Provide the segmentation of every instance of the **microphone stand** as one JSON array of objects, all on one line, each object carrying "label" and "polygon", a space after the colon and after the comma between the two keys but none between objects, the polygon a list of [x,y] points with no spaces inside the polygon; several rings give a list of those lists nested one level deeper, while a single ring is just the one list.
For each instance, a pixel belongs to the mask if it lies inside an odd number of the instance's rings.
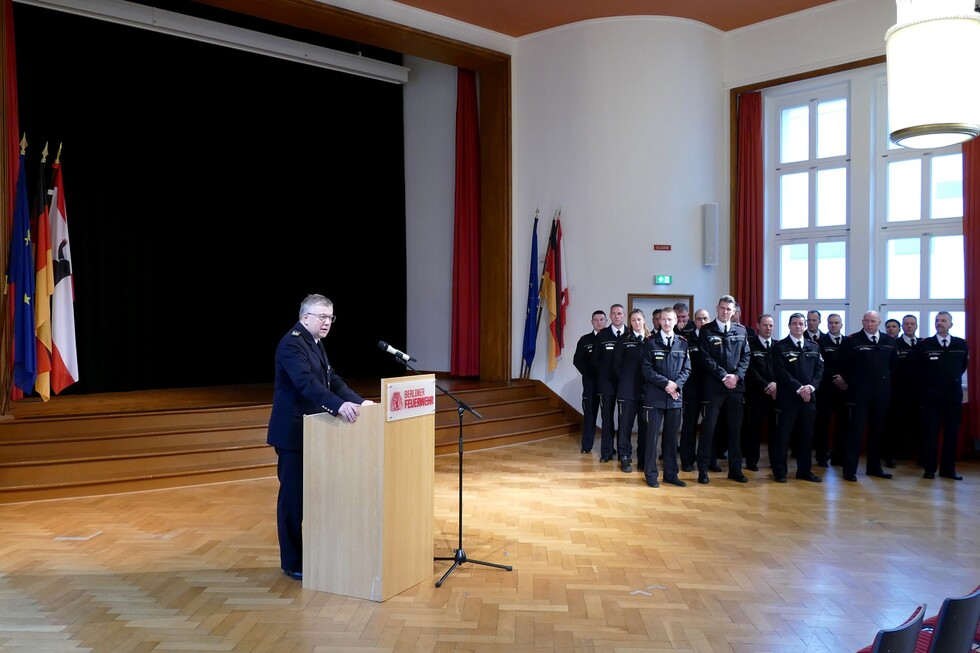
[{"label": "microphone stand", "polygon": [[[454,561],[451,566],[435,584],[437,588],[441,587],[448,576],[461,565],[465,563],[478,564],[508,571],[512,571],[513,567],[509,565],[504,565],[483,561],[468,558],[463,548],[462,538],[463,526],[463,456],[464,452],[463,439],[463,418],[464,412],[468,411],[480,419],[484,419],[479,413],[437,383],[434,386],[457,404],[458,420],[458,543],[453,556],[435,556],[434,561]],[[396,356],[397,360],[414,373],[419,375],[419,372],[410,366],[408,361]]]}]

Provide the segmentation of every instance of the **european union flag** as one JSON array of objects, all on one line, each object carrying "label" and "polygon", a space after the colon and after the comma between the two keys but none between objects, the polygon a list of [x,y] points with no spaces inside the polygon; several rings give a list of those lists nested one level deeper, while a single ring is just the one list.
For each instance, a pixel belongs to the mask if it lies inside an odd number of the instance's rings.
[{"label": "european union flag", "polygon": [[30,228],[30,218],[25,170],[25,156],[22,152],[20,159],[11,242],[10,265],[8,277],[10,298],[12,304],[14,320],[14,384],[26,394],[33,392],[37,372],[35,334],[35,318],[32,303],[35,292],[35,270]]},{"label": "european union flag", "polygon": [[538,219],[535,215],[533,226],[531,245],[529,284],[522,353],[522,357],[525,365],[525,373],[528,373],[535,355],[537,331],[537,311],[539,299],[539,291],[538,287],[539,275],[537,268],[537,229]]}]

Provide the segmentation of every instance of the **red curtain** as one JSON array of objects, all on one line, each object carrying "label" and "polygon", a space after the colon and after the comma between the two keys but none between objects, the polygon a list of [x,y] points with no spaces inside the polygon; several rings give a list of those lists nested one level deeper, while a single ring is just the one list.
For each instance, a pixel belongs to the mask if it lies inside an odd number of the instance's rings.
[{"label": "red curtain", "polygon": [[451,346],[451,374],[455,376],[479,376],[480,346],[480,162],[479,129],[475,72],[459,69],[457,83],[455,197],[454,232],[452,331]]},{"label": "red curtain", "polygon": [[960,433],[960,454],[974,450],[973,441],[980,432],[980,322],[976,319],[980,312],[980,246],[980,139],[974,139],[963,144],[963,183],[964,203],[963,224],[965,267],[965,333],[967,342],[974,351],[969,359],[967,372],[968,384],[967,402],[963,422],[965,426]]},{"label": "red curtain", "polygon": [[764,208],[763,169],[763,134],[762,95],[759,91],[739,94],[737,101],[737,115],[736,200],[735,231],[734,236],[736,243],[733,294],[741,306],[741,320],[743,324],[752,325],[763,311]]},{"label": "red curtain", "polygon": [[[14,199],[19,163],[20,138],[18,116],[18,101],[12,0],[0,0],[0,70],[0,93],[2,93],[3,123],[0,127],[0,141],[3,149],[0,153],[0,207],[4,212],[0,222],[0,270],[6,271],[8,267],[8,257],[14,209]],[[9,414],[13,370],[12,333],[12,311],[4,301],[0,313],[0,414]]]}]

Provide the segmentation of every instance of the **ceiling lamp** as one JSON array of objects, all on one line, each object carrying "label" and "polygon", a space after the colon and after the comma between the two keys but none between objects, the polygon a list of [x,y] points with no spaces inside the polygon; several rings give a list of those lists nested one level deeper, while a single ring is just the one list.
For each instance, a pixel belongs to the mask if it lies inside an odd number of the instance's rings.
[{"label": "ceiling lamp", "polygon": [[897,23],[885,34],[890,140],[898,145],[914,148],[936,148],[963,142],[980,135],[980,85],[977,81],[977,65],[980,60],[980,14],[974,11],[974,0],[897,0]]}]

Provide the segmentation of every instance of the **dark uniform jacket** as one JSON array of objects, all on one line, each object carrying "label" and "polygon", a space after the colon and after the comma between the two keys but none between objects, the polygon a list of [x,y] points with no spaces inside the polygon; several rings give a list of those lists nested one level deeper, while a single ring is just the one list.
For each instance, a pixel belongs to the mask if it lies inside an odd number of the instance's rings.
[{"label": "dark uniform jacket", "polygon": [[[803,349],[801,353],[793,342],[792,337],[788,336],[775,344],[775,366],[778,386],[777,397],[777,406],[804,402],[796,392],[805,385],[813,386],[815,391],[819,388],[824,374],[824,364],[819,345],[803,336]],[[811,397],[810,403],[815,405],[817,393]]]},{"label": "dark uniform jacket", "polygon": [[890,396],[892,375],[897,359],[896,341],[884,332],[878,332],[878,342],[874,344],[862,329],[842,341],[839,356],[842,369],[840,373],[848,385],[847,393],[849,401],[854,402],[869,398],[886,399]]},{"label": "dark uniform jacket", "polygon": [[595,361],[592,356],[593,350],[597,337],[597,333],[590,331],[579,338],[573,358],[573,364],[582,376],[584,396],[591,396],[595,390],[597,381],[598,371],[595,365]]},{"label": "dark uniform jacket", "polygon": [[736,374],[740,379],[732,392],[744,393],[744,382],[750,362],[750,351],[745,327],[731,322],[728,334],[721,332],[716,319],[703,326],[700,330],[699,342],[702,368],[704,372],[702,389],[706,398],[722,395],[730,391],[723,385],[723,379],[728,373]]},{"label": "dark uniform jacket", "polygon": [[[688,352],[688,341],[681,335],[674,335],[669,350],[660,336],[652,337],[643,344],[642,375],[644,382],[644,406],[662,409],[682,408],[683,402],[683,390],[691,374],[691,361]],[[674,381],[682,392],[675,401],[665,390],[669,381]]]},{"label": "dark uniform jacket", "polygon": [[917,386],[923,403],[940,400],[961,402],[963,397],[962,384],[962,376],[966,370],[968,359],[968,349],[966,341],[959,337],[948,336],[950,342],[947,349],[943,349],[937,336],[918,340],[914,352],[913,365],[919,379]]},{"label": "dark uniform jacket", "polygon": [[603,329],[597,334],[592,354],[595,368],[597,372],[597,384],[599,393],[605,395],[615,395],[618,381],[617,372],[614,366],[614,352],[617,339],[613,331],[613,326],[611,325]]},{"label": "dark uniform jacket", "polygon": [[748,338],[750,350],[750,363],[745,381],[746,385],[747,401],[751,399],[756,400],[768,398],[764,393],[766,386],[771,382],[776,381],[776,372],[773,355],[776,343],[776,339],[770,338],[770,349],[766,350],[759,337],[753,336]]},{"label": "dark uniform jacket", "polygon": [[630,330],[617,341],[613,354],[613,364],[617,379],[616,392],[617,400],[642,401],[643,395],[643,380],[641,366],[645,341],[641,335],[638,339]]},{"label": "dark uniform jacket", "polygon": [[301,323],[297,323],[281,340],[276,350],[273,404],[268,429],[267,444],[280,448],[299,451],[303,450],[303,415],[326,412],[334,416],[345,402],[363,403],[363,399],[348,386],[331,368],[321,344],[316,343],[312,335]]}]

